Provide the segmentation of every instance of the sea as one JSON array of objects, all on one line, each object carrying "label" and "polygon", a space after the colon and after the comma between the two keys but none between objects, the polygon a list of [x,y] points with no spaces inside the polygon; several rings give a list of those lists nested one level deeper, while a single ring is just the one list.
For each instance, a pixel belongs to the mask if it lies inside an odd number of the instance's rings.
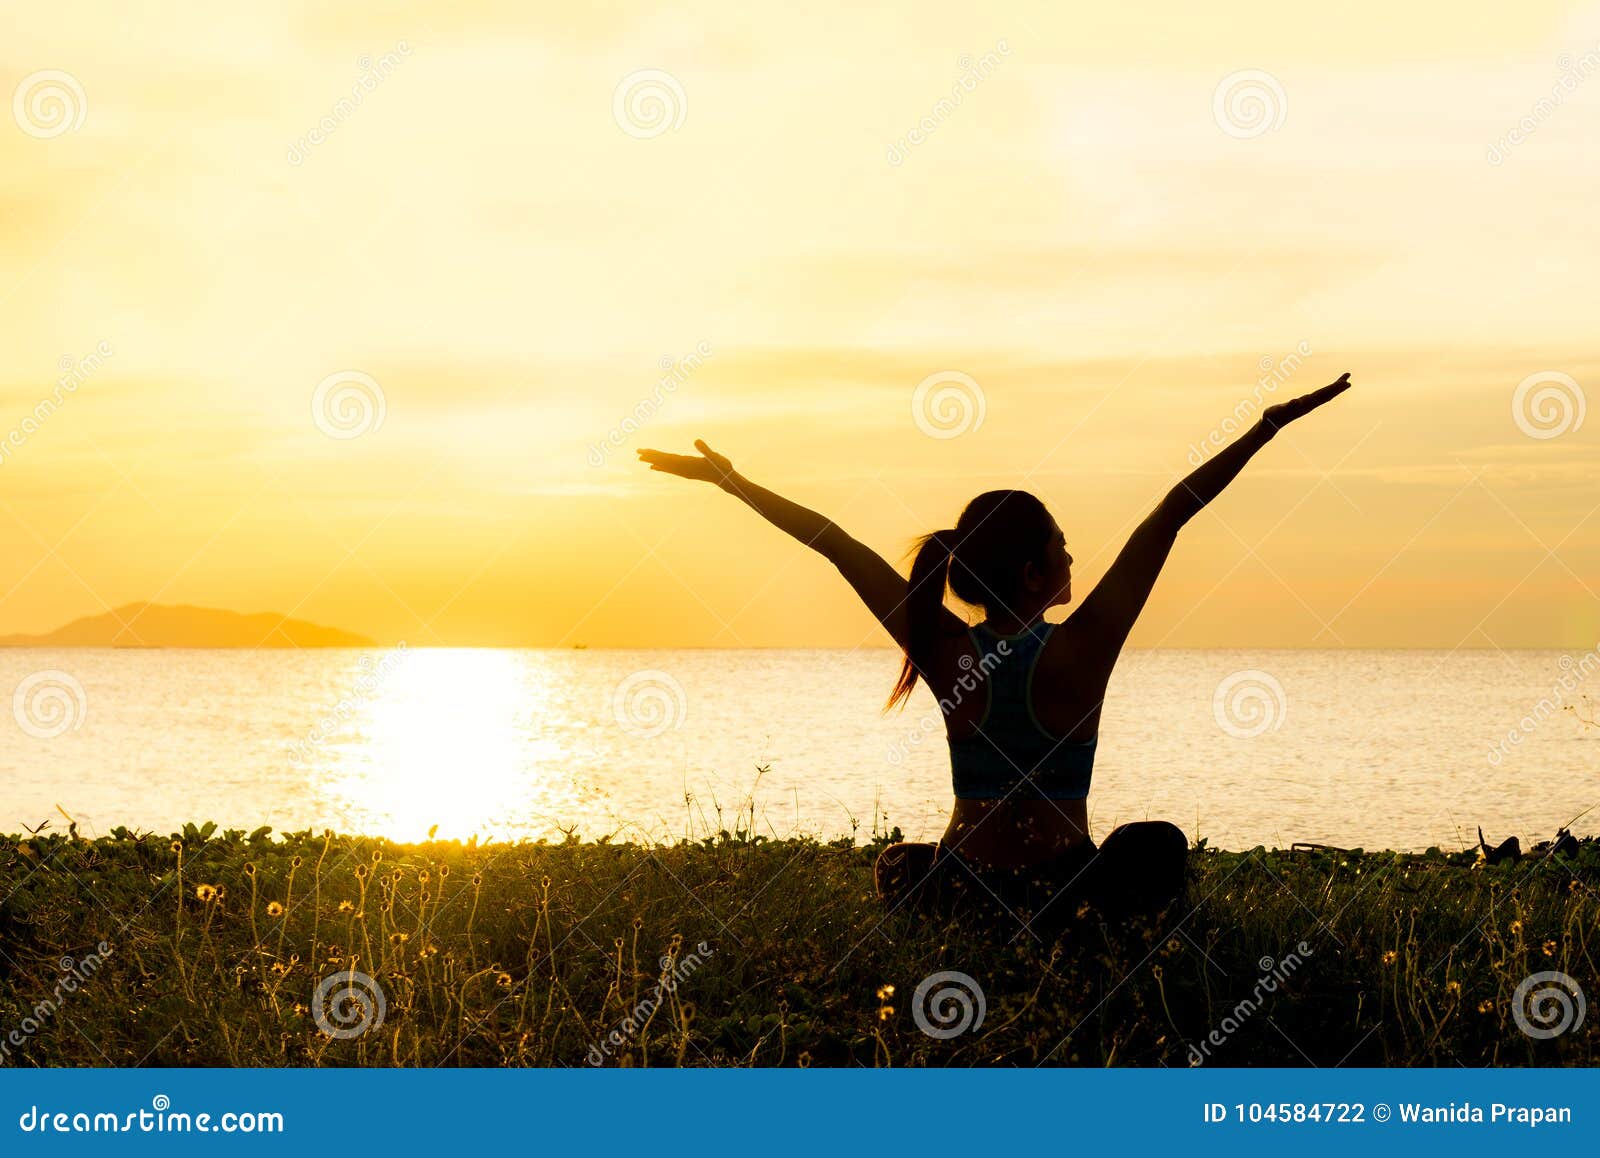
[{"label": "sea", "polygon": [[[882,711],[900,661],[893,650],[462,650],[403,648],[361,650],[0,650],[0,694],[11,693],[10,719],[0,713],[0,832],[129,829],[167,834],[192,821],[251,831],[337,830],[418,839],[678,841],[724,832],[863,841],[898,828],[906,839],[937,840],[951,808],[948,758],[936,705],[923,688],[903,711]],[[1599,655],[1545,650],[1165,650],[1127,651],[1113,677],[1104,710],[1089,814],[1096,837],[1125,822],[1162,817],[1217,848],[1313,842],[1347,848],[1459,848],[1516,834],[1526,847],[1570,824],[1579,835],[1600,831]]]}]

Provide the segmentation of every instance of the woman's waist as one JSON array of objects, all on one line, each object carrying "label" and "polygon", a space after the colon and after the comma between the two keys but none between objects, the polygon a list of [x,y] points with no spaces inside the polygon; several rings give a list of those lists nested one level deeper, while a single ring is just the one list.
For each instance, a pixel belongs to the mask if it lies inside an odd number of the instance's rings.
[{"label": "woman's waist", "polygon": [[1093,849],[1089,839],[1086,800],[1009,799],[956,799],[941,846],[978,866],[994,868],[1017,868],[1035,865],[1070,853]]}]

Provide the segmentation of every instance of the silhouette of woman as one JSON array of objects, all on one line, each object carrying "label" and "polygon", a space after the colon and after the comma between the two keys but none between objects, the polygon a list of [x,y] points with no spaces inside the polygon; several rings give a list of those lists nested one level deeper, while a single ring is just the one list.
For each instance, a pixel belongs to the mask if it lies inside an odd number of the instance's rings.
[{"label": "silhouette of woman", "polygon": [[[1097,846],[1090,838],[1086,805],[1102,705],[1111,672],[1182,527],[1225,488],[1281,428],[1349,389],[1349,373],[1324,388],[1265,409],[1256,425],[1177,484],[1133,533],[1101,581],[1073,613],[1057,626],[1043,621],[1044,612],[1072,600],[1072,562],[1062,531],[1039,499],[1020,490],[989,491],[971,500],[952,527],[922,538],[907,580],[884,559],[824,517],[748,480],[725,457],[696,440],[697,456],[639,450],[650,469],[715,484],[833,563],[905,653],[889,705],[903,704],[921,678],[939,699],[950,747],[955,800],[948,826],[939,844],[901,843],[883,850],[874,869],[879,894],[892,909],[908,904],[928,913],[972,910],[1060,929],[1086,905],[1114,919],[1161,910],[1183,894],[1188,841],[1170,822],[1134,822],[1116,828]],[[971,628],[944,604],[946,586],[958,599],[985,612],[983,620]]]}]

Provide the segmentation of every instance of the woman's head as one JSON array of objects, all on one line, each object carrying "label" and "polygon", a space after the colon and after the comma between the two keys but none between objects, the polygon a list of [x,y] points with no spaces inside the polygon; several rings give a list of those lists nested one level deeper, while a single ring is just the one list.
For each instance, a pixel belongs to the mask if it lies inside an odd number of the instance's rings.
[{"label": "woman's head", "polygon": [[982,493],[968,503],[953,528],[923,537],[913,560],[906,607],[909,644],[900,677],[888,703],[892,706],[908,697],[920,672],[926,672],[936,651],[938,623],[946,584],[961,601],[983,608],[988,618],[1029,623],[1049,607],[1070,601],[1070,559],[1060,527],[1039,499],[1026,491],[1002,490]]}]

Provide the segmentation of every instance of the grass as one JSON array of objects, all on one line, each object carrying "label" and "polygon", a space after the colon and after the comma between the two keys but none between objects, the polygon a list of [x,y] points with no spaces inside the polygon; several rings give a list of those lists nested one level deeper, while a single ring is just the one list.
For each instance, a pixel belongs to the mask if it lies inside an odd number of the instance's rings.
[{"label": "grass", "polygon": [[[1192,858],[1191,905],[1152,923],[1112,929],[1092,917],[1062,943],[1005,939],[959,924],[885,912],[872,893],[872,846],[730,835],[656,848],[607,843],[397,843],[359,836],[225,832],[191,826],[175,837],[119,831],[95,841],[68,834],[0,837],[0,1064],[292,1066],[801,1065],[1593,1065],[1600,1061],[1600,1011],[1555,1037],[1533,1038],[1517,1027],[1513,995],[1529,974],[1559,970],[1600,1000],[1600,841],[1584,841],[1575,855],[1485,867],[1470,854],[1199,849]],[[960,971],[983,993],[984,1020],[951,1037],[919,1029],[915,993],[922,980],[942,971]],[[937,1030],[960,1027],[962,993],[950,989],[922,1019]],[[361,973],[383,992],[383,1020],[377,1021]]]}]

